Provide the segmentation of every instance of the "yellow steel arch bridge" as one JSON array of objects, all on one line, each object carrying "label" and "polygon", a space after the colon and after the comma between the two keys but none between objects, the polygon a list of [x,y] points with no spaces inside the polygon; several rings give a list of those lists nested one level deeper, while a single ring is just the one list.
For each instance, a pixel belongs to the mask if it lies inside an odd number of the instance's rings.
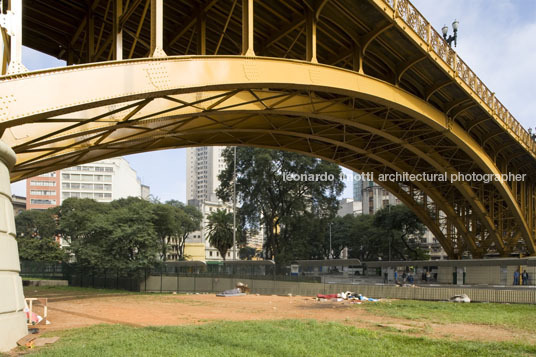
[{"label": "yellow steel arch bridge", "polygon": [[[414,180],[378,182],[411,208],[430,229],[450,257],[524,254],[535,255],[536,203],[536,143],[504,106],[408,0],[86,0],[4,0],[1,18],[3,46],[0,85],[0,130],[2,143],[4,207],[9,205],[7,176],[12,182],[46,172],[114,156],[170,148],[206,145],[250,145],[294,151],[329,160],[355,171],[382,174],[493,174],[500,179],[486,182],[476,180],[448,182]],[[67,67],[29,72],[20,61],[22,44],[66,61]],[[0,255],[6,257],[3,270],[18,271],[12,220],[8,208],[3,217]],[[524,175],[524,181],[503,180],[502,174]]]}]

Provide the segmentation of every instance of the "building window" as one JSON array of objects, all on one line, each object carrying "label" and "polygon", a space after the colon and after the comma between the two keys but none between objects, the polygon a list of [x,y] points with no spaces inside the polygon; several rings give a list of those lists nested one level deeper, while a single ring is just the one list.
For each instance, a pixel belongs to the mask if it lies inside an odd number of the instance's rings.
[{"label": "building window", "polygon": [[54,181],[36,181],[32,180],[31,182],[30,180],[30,185],[33,186],[45,186],[54,187],[56,186],[56,182]]},{"label": "building window", "polygon": [[93,190],[93,184],[89,184],[83,183],[82,182],[81,187],[84,190]]},{"label": "building window", "polygon": [[213,253],[211,250],[209,253],[210,258],[211,256],[212,258]]},{"label": "building window", "polygon": [[30,193],[32,195],[53,196],[57,195],[56,194],[56,191],[46,190],[31,190]]},{"label": "building window", "polygon": [[80,189],[80,184],[78,183],[71,183],[71,189]]},{"label": "building window", "polygon": [[70,174],[67,174],[63,173],[62,176],[63,179],[65,179],[69,180],[70,178]]},{"label": "building window", "polygon": [[49,172],[51,173],[47,173],[39,175],[37,176],[39,177],[56,177],[56,172]]},{"label": "building window", "polygon": [[81,181],[93,181],[93,175],[88,175],[85,174],[81,175]]},{"label": "building window", "polygon": [[56,200],[42,199],[31,199],[31,204],[39,204],[54,205],[56,204]]}]

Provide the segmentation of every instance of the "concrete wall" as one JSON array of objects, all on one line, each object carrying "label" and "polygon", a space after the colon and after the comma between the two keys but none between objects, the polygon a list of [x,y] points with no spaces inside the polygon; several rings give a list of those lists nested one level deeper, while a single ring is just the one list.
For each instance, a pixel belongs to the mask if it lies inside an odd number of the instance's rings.
[{"label": "concrete wall", "polygon": [[466,284],[473,285],[481,284],[488,285],[500,285],[500,266],[470,266],[466,268]]},{"label": "concrete wall", "polygon": [[15,225],[11,200],[11,193],[9,175],[9,168],[13,166],[15,162],[15,154],[10,148],[0,141],[0,351],[7,351],[16,346],[16,341],[23,337],[27,334],[26,317],[23,311],[24,305],[24,297],[22,289],[22,281],[19,275],[20,267],[17,243],[15,239]]},{"label": "concrete wall", "polygon": [[441,284],[452,284],[453,282],[453,272],[455,271],[454,267],[440,267],[442,266],[438,267],[438,277],[437,282]]},{"label": "concrete wall", "polygon": [[[474,302],[520,303],[536,304],[536,289],[504,289],[449,287],[398,287],[391,285],[364,285],[309,283],[301,282],[247,279],[196,277],[172,276],[149,276],[146,282],[141,282],[140,291],[145,291],[145,285],[148,292],[170,292],[175,291],[183,293],[189,292],[210,293],[215,293],[234,288],[239,281],[248,285],[253,293],[272,295],[285,295],[289,294],[305,296],[316,296],[316,294],[323,294],[336,293],[344,291],[352,291],[369,297],[424,300],[446,300],[456,294],[467,294]],[[162,291],[160,288],[162,281]]]}]

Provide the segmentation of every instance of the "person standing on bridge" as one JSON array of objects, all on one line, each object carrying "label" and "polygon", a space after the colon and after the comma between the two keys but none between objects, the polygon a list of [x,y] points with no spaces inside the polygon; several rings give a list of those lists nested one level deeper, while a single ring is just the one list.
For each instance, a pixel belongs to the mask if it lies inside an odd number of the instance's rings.
[{"label": "person standing on bridge", "polygon": [[524,270],[522,276],[522,285],[528,285],[529,277],[529,276],[526,270]]},{"label": "person standing on bridge", "polygon": [[519,270],[515,270],[514,275],[514,281],[513,285],[519,285],[519,281],[520,275]]}]

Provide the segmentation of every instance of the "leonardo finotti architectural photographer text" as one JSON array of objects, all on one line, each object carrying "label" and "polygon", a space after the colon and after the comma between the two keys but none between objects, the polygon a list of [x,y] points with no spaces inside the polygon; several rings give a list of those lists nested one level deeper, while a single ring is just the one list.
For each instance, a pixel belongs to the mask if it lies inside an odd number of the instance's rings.
[{"label": "leonardo finotti architectural photographer text", "polygon": [[[381,173],[377,175],[371,172],[366,173],[356,174],[349,176],[341,172],[340,179],[344,181],[350,181],[351,177],[355,181],[399,182],[448,182],[452,183],[457,182],[479,182],[488,183],[496,181],[501,182],[524,181],[527,174],[515,174],[511,173],[501,174],[462,173],[424,173],[413,174],[408,172],[396,173]],[[326,172],[318,174],[309,174],[283,173],[283,181],[300,181],[304,182],[313,181],[335,181],[335,175]]]}]

